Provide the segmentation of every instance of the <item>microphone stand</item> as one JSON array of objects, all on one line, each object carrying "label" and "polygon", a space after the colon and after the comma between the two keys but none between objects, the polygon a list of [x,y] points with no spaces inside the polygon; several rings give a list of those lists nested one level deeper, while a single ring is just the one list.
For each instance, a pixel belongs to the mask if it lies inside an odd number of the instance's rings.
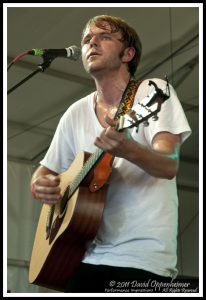
[{"label": "microphone stand", "polygon": [[43,62],[42,64],[38,65],[37,69],[34,71],[29,75],[17,84],[11,88],[7,91],[7,95],[9,94],[21,85],[32,77],[36,74],[40,72],[44,72],[50,65],[54,58],[48,57],[43,56],[44,61]]}]

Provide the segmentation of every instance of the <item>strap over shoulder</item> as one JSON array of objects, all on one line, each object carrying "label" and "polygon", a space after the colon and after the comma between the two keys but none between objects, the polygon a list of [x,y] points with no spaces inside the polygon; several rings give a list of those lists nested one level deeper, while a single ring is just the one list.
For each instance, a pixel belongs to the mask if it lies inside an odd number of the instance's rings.
[{"label": "strap over shoulder", "polygon": [[130,80],[124,92],[121,100],[117,111],[114,118],[115,120],[119,119],[120,116],[126,114],[127,111],[132,107],[136,93],[140,84],[141,84],[142,80]]}]

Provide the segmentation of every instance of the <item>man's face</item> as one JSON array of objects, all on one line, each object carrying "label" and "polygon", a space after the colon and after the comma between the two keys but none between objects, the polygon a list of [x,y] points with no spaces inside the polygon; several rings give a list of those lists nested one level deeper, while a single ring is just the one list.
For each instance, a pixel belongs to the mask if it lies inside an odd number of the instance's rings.
[{"label": "man's face", "polygon": [[120,68],[122,63],[121,58],[121,54],[124,48],[123,44],[121,41],[121,33],[119,32],[111,33],[111,28],[109,24],[105,23],[104,29],[95,26],[94,24],[86,28],[82,41],[82,58],[84,67],[87,72],[94,75],[105,70],[110,71]]}]

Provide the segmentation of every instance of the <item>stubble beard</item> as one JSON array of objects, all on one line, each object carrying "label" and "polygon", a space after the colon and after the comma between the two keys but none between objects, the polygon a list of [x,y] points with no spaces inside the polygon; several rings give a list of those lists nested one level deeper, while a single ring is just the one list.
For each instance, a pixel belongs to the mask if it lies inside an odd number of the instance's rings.
[{"label": "stubble beard", "polygon": [[93,77],[99,76],[102,74],[106,75],[105,74],[105,70],[106,71],[112,72],[111,71],[116,69],[117,71],[119,68],[121,63],[121,59],[123,55],[123,51],[121,51],[118,56],[120,61],[117,61],[115,65],[114,62],[115,61],[111,58],[109,62],[110,63],[102,61],[100,62],[94,62],[94,64],[90,63],[86,63],[85,62],[84,67],[87,73],[91,75]]}]

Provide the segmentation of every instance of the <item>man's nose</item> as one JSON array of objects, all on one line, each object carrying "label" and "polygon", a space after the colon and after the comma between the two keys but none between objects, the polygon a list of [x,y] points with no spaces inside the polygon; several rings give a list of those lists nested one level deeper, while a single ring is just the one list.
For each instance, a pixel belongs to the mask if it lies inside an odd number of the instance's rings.
[{"label": "man's nose", "polygon": [[99,40],[99,39],[97,35],[93,35],[90,40],[90,45],[93,46],[91,45],[96,45],[97,47]]}]

